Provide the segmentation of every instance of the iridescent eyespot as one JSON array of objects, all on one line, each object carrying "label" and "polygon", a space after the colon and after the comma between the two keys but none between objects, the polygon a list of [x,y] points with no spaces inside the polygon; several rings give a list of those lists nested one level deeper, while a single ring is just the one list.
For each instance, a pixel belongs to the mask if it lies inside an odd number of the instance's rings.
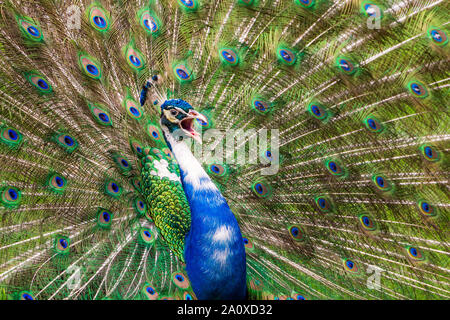
[{"label": "iridescent eyespot", "polygon": [[273,161],[273,156],[271,151],[269,150],[268,150],[264,152],[264,155],[267,160],[271,162]]},{"label": "iridescent eyespot", "polygon": [[422,200],[421,199],[418,203],[418,207],[421,214],[428,217],[433,217],[437,215],[437,211],[434,206],[430,203],[426,201]]},{"label": "iridescent eyespot", "polygon": [[366,231],[374,231],[377,229],[377,225],[373,218],[369,215],[365,213],[363,213],[358,216],[361,228]]},{"label": "iridescent eyespot", "polygon": [[103,208],[99,208],[97,211],[97,222],[98,226],[104,229],[109,229],[112,224],[113,218],[114,216],[112,212],[108,210]]},{"label": "iridescent eyespot", "polygon": [[310,103],[307,108],[308,112],[315,118],[320,120],[324,120],[328,117],[328,113],[325,107],[319,103],[313,102],[314,103]]},{"label": "iridescent eyespot", "polygon": [[52,191],[56,193],[60,193],[60,194],[64,192],[67,186],[67,181],[65,177],[59,174],[54,174],[50,175],[47,181],[47,185],[51,191]]},{"label": "iridescent eyespot", "polygon": [[187,292],[185,292],[183,296],[184,300],[194,300],[193,296]]},{"label": "iridescent eyespot", "polygon": [[41,29],[38,25],[31,21],[23,18],[17,20],[22,33],[26,38],[35,42],[42,42],[43,40],[43,35]]},{"label": "iridescent eyespot", "polygon": [[138,198],[136,198],[133,203],[134,209],[135,207],[136,213],[140,216],[141,216],[145,215],[147,210],[146,209],[146,204],[142,199]]},{"label": "iridescent eyespot", "polygon": [[149,33],[155,36],[156,35],[158,34],[160,28],[158,19],[147,10],[142,12],[140,20],[140,23],[144,30]]},{"label": "iridescent eyespot", "polygon": [[297,60],[297,56],[292,50],[285,48],[278,48],[277,53],[278,60],[287,65],[293,65],[295,64]]},{"label": "iridescent eyespot", "polygon": [[133,99],[127,98],[124,102],[125,107],[128,114],[128,115],[134,119],[139,120],[141,119],[143,115],[141,109],[138,105]]},{"label": "iridescent eyespot", "polygon": [[117,155],[116,154],[113,158],[113,159],[116,164],[118,168],[122,173],[126,173],[132,170],[132,167],[128,159],[123,156]]},{"label": "iridescent eyespot", "polygon": [[263,182],[259,181],[257,181],[252,185],[252,189],[256,196],[262,198],[266,198],[270,196],[271,196],[271,187],[267,184]]},{"label": "iridescent eyespot", "polygon": [[109,20],[107,12],[102,8],[96,6],[92,6],[89,10],[89,20],[93,28],[100,32],[105,32],[109,29],[110,25],[110,20]]},{"label": "iridescent eyespot", "polygon": [[227,169],[224,165],[218,164],[212,164],[208,166],[208,172],[216,176],[221,177],[227,174]]},{"label": "iridescent eyespot", "polygon": [[319,210],[319,211],[327,213],[332,211],[333,209],[333,205],[330,198],[328,196],[322,195],[324,196],[319,196],[314,199],[315,203],[315,204]]},{"label": "iridescent eyespot", "polygon": [[290,227],[289,228],[289,234],[293,239],[297,241],[301,241],[304,240],[304,233],[303,229],[299,226],[298,225],[294,225]]},{"label": "iridescent eyespot", "polygon": [[140,191],[141,189],[141,180],[137,177],[133,177],[135,178],[130,178],[130,180],[129,181],[135,190]]},{"label": "iridescent eyespot", "polygon": [[222,62],[226,64],[226,65],[235,66],[239,64],[239,57],[235,50],[230,48],[224,48],[219,51],[219,56]]},{"label": "iridescent eyespot", "polygon": [[431,145],[425,144],[420,147],[420,150],[423,157],[427,160],[432,162],[436,162],[440,160],[440,153],[435,147]]},{"label": "iridescent eyespot", "polygon": [[254,247],[253,243],[249,238],[245,237],[243,237],[243,242],[246,249],[252,250]]},{"label": "iridescent eyespot", "polygon": [[126,53],[126,59],[129,66],[133,69],[137,71],[138,71],[142,70],[145,66],[145,60],[143,55],[136,49],[130,45],[125,49]]},{"label": "iridescent eyespot", "polygon": [[7,127],[3,129],[2,128],[0,135],[0,141],[10,147],[14,148],[20,146],[23,140],[23,137],[21,133],[15,129],[11,127]]},{"label": "iridescent eyespot", "polygon": [[327,160],[325,163],[325,165],[327,169],[332,175],[337,176],[341,176],[345,175],[345,171],[344,169],[337,161],[333,160]]},{"label": "iridescent eyespot", "polygon": [[258,99],[252,99],[252,108],[256,111],[261,114],[265,114],[265,113],[269,112],[270,108],[270,103],[261,99],[256,98]]},{"label": "iridescent eyespot", "polygon": [[38,37],[40,36],[40,32],[35,26],[31,26],[27,28],[27,32],[32,36],[34,37]]},{"label": "iridescent eyespot", "polygon": [[381,175],[374,175],[372,178],[372,180],[378,189],[382,190],[383,191],[388,191],[392,190],[393,186],[392,183],[383,176]]},{"label": "iridescent eyespot", "polygon": [[52,92],[52,87],[48,81],[47,79],[46,79],[42,76],[36,73],[30,73],[25,75],[29,83],[33,85],[38,91],[39,93],[43,94],[47,94]]},{"label": "iridescent eyespot", "polygon": [[358,265],[352,260],[348,259],[344,259],[343,261],[344,267],[346,271],[354,273],[358,273],[359,271]]},{"label": "iridescent eyespot", "polygon": [[383,131],[384,127],[383,126],[379,120],[372,116],[370,116],[364,119],[364,123],[367,129],[372,132],[378,132],[376,133]]},{"label": "iridescent eyespot", "polygon": [[54,242],[54,248],[58,254],[68,254],[70,250],[70,240],[68,237],[62,236],[56,236]]},{"label": "iridescent eyespot", "polygon": [[34,300],[36,299],[32,293],[28,291],[23,291],[19,293],[19,299],[22,300]]},{"label": "iridescent eyespot", "polygon": [[420,249],[416,247],[412,246],[408,246],[405,248],[409,258],[413,261],[417,261],[417,262],[425,260],[425,257]]},{"label": "iridescent eyespot", "polygon": [[196,11],[198,8],[198,1],[196,0],[178,0],[179,3],[181,7],[187,11]]},{"label": "iridescent eyespot", "polygon": [[145,297],[149,300],[157,300],[159,295],[159,293],[155,290],[153,286],[149,284],[147,284],[143,287],[142,291]]},{"label": "iridescent eyespot", "polygon": [[377,18],[381,19],[383,17],[383,13],[380,7],[370,1],[364,1],[361,6],[361,10],[364,15],[368,17]]},{"label": "iridescent eyespot", "polygon": [[174,67],[174,72],[177,79],[181,82],[187,82],[191,80],[192,80],[192,72],[183,64],[179,64]]},{"label": "iridescent eyespot", "polygon": [[79,63],[83,72],[89,77],[93,79],[97,80],[101,78],[102,74],[101,68],[98,62],[94,61],[94,58],[90,57],[86,55],[81,55],[80,53],[79,58]]},{"label": "iridescent eyespot", "polygon": [[355,73],[357,69],[355,66],[355,65],[350,59],[346,58],[338,58],[336,63],[337,63],[338,68],[344,73],[348,75],[351,75]]},{"label": "iridescent eyespot", "polygon": [[159,142],[163,140],[163,137],[161,132],[158,126],[154,125],[156,124],[149,123],[147,127],[147,132],[150,137],[155,141],[157,141]]},{"label": "iridescent eyespot", "polygon": [[151,230],[152,229],[146,228],[141,228],[141,230],[139,234],[140,238],[140,240],[144,245],[149,246],[153,244],[155,240],[155,239]]},{"label": "iridescent eyespot", "polygon": [[306,300],[306,299],[303,295],[299,294],[293,294],[292,296],[293,300]]},{"label": "iridescent eyespot", "polygon": [[429,95],[428,92],[427,88],[423,84],[418,81],[413,81],[409,82],[407,87],[410,93],[414,96],[421,99],[425,98]]},{"label": "iridescent eyespot", "polygon": [[139,142],[135,140],[130,140],[130,146],[133,151],[136,155],[140,156],[140,157],[144,155],[143,150],[144,152],[144,148],[143,145]]},{"label": "iridescent eyespot", "polygon": [[98,27],[100,28],[104,28],[106,25],[106,21],[103,17],[99,16],[94,16],[93,19],[94,24]]},{"label": "iridescent eyespot", "polygon": [[172,279],[175,285],[181,289],[184,290],[189,289],[190,285],[190,283],[187,277],[181,272],[176,272],[172,275]]},{"label": "iridescent eyespot", "polygon": [[67,153],[71,153],[77,149],[78,145],[78,144],[75,138],[68,134],[60,134],[56,136],[55,140],[59,146],[63,148]]},{"label": "iridescent eyespot", "polygon": [[439,46],[444,46],[448,43],[448,39],[447,34],[443,31],[439,29],[435,28],[432,28],[427,31],[428,38],[429,37],[432,41],[433,43]]},{"label": "iridescent eyespot", "polygon": [[295,3],[301,6],[306,8],[310,8],[314,6],[315,2],[315,0],[295,0]]},{"label": "iridescent eyespot", "polygon": [[117,182],[113,180],[107,180],[105,184],[105,193],[110,196],[115,198],[119,198],[120,197],[122,193],[122,189],[121,185]]},{"label": "iridescent eyespot", "polygon": [[88,103],[88,106],[97,123],[104,126],[112,126],[112,122],[108,112],[103,108],[99,105],[92,103]]},{"label": "iridescent eyespot", "polygon": [[21,192],[18,188],[10,186],[8,186],[1,189],[1,201],[4,206],[8,208],[17,208],[20,204],[22,196]]},{"label": "iridescent eyespot", "polygon": [[18,296],[19,296],[19,300],[36,300],[36,298],[32,292],[28,291],[21,291]]}]

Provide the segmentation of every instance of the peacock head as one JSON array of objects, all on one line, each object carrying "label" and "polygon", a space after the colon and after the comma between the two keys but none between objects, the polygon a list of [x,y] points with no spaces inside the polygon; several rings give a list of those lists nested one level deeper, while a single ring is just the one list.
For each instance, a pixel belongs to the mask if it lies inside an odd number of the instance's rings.
[{"label": "peacock head", "polygon": [[201,143],[201,136],[194,128],[194,121],[207,122],[207,118],[198,112],[186,101],[179,99],[175,99],[171,100],[168,100],[163,103],[161,107],[161,126],[167,128],[170,133],[179,139],[183,137],[192,138],[200,143]]}]

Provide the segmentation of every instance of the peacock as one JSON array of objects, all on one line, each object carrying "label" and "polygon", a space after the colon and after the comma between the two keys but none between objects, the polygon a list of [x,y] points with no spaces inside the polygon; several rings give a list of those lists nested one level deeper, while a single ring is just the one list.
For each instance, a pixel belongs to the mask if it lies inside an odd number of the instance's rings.
[{"label": "peacock", "polygon": [[441,0],[0,0],[0,300],[231,300],[450,299],[449,240],[449,87],[448,2]]}]

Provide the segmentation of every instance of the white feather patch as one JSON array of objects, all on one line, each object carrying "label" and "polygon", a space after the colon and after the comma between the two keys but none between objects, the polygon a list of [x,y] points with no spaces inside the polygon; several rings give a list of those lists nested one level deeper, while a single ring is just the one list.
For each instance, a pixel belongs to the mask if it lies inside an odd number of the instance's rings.
[{"label": "white feather patch", "polygon": [[229,226],[223,225],[216,229],[216,230],[212,238],[213,242],[228,242],[232,240],[233,238],[233,233],[232,229]]},{"label": "white feather patch", "polygon": [[163,159],[159,161],[157,160],[153,161],[153,164],[157,172],[153,170],[149,173],[153,175],[161,178],[161,179],[165,177],[172,181],[181,182],[179,177],[178,177],[176,173],[174,173],[170,172],[168,168],[169,164],[165,159]]}]

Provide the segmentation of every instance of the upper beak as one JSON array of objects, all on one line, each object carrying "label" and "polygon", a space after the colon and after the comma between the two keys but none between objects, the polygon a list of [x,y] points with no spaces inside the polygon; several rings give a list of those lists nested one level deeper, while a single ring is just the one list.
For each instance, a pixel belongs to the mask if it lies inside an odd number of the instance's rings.
[{"label": "upper beak", "polygon": [[203,115],[202,114],[195,111],[190,111],[189,113],[189,117],[190,116],[196,119],[201,121],[202,122],[208,122],[207,118]]}]

